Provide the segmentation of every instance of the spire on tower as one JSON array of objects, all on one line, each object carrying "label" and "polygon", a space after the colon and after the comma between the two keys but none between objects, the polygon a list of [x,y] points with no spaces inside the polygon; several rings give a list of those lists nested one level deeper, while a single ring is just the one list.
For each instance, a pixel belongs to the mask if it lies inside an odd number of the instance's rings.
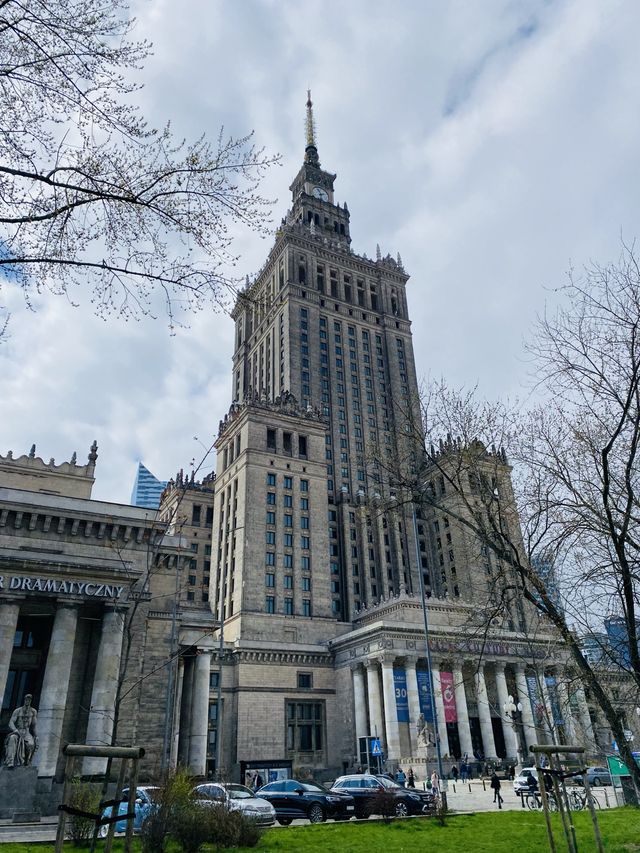
[{"label": "spire on tower", "polygon": [[311,92],[309,89],[306,105],[306,137],[305,162],[310,163],[316,166],[320,166],[315,137],[315,124],[313,116],[313,104],[311,98]]}]

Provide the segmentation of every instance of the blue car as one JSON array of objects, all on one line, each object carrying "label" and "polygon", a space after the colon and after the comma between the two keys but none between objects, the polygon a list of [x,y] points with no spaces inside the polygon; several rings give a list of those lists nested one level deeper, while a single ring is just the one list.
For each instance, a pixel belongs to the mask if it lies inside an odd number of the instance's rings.
[{"label": "blue car", "polygon": [[[142,824],[154,807],[155,799],[155,792],[159,791],[157,787],[147,787],[136,787],[135,812],[135,816],[133,824],[134,832],[139,832]],[[115,825],[115,832],[125,832],[127,825],[126,816],[128,812],[128,805],[129,789],[125,788],[122,792],[122,800],[119,805],[117,814],[123,816],[123,820],[118,820]],[[98,834],[100,838],[106,838],[108,833],[109,827],[108,823],[100,826]],[[102,817],[111,817],[112,813],[112,807],[107,807],[104,811]]]}]

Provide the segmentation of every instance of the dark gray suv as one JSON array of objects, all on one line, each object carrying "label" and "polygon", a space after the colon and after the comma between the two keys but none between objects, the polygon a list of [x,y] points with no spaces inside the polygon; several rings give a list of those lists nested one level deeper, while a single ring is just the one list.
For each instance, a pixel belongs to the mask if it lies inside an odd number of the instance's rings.
[{"label": "dark gray suv", "polygon": [[418,815],[433,812],[435,808],[435,797],[429,792],[408,788],[404,788],[383,775],[361,774],[342,776],[335,780],[331,790],[350,794],[354,798],[356,816],[362,818],[381,813],[380,809],[385,797],[392,797],[395,802],[394,811],[396,816]]}]

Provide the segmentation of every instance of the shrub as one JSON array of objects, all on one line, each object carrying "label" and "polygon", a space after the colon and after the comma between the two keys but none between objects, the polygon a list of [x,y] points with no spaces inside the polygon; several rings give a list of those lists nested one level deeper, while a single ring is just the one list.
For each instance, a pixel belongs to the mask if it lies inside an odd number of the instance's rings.
[{"label": "shrub", "polygon": [[371,814],[376,814],[382,816],[385,822],[390,822],[388,821],[396,815],[396,808],[398,801],[391,790],[384,788],[380,788],[372,799],[369,810]]},{"label": "shrub", "polygon": [[218,811],[217,807],[210,808],[201,806],[192,801],[179,806],[174,812],[171,819],[171,834],[179,844],[184,853],[197,853],[202,845],[213,840],[214,812]]},{"label": "shrub", "polygon": [[[100,790],[88,783],[83,783],[79,779],[73,781],[71,786],[68,805],[79,810],[99,815],[100,809]],[[74,846],[85,845],[92,838],[95,826],[94,820],[76,815],[68,815],[68,829],[67,833]]]},{"label": "shrub", "polygon": [[169,775],[156,793],[154,806],[149,815],[142,824],[140,833],[141,843],[143,853],[164,853],[169,834],[174,834],[174,825],[177,815],[190,807],[193,803],[191,795],[193,780],[183,771],[179,771],[174,774]]}]

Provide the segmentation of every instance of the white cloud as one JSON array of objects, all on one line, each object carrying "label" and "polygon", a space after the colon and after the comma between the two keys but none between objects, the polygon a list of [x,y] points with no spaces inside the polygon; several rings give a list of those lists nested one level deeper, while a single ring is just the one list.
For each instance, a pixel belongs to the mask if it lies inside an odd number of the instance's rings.
[{"label": "white cloud", "polygon": [[[313,89],[321,163],[338,174],[337,197],[349,203],[354,251],[373,255],[378,241],[385,252],[400,252],[411,279],[408,286],[419,374],[446,373],[455,383],[477,381],[488,394],[514,393],[527,373],[520,344],[534,315],[551,296],[544,288],[561,284],[570,262],[607,261],[618,255],[620,231],[631,240],[636,234],[639,175],[640,121],[635,90],[640,63],[636,42],[640,10],[631,0],[602,4],[594,0],[388,3],[377,0],[328,1],[320,5],[283,0],[188,0],[179,6],[166,0],[135,2],[140,32],[156,43],[145,70],[141,104],[156,126],[170,118],[178,134],[216,136],[221,123],[235,136],[255,128],[257,142],[283,154],[283,166],[271,171],[263,192],[279,200],[273,214],[276,223],[289,206],[288,186],[303,158],[305,89]],[[96,320],[86,305],[74,310],[63,299],[41,298],[36,313],[24,311],[18,294],[5,290],[2,300],[13,310],[11,339],[0,347],[0,450],[26,451],[34,440],[44,457],[68,458],[75,448],[82,459],[94,437],[100,445],[95,496],[127,501],[139,457],[162,479],[204,452],[194,436],[209,445],[231,398],[232,321],[222,315],[200,314],[171,338],[163,320],[124,324]],[[266,256],[270,242],[235,228],[240,275],[257,271]]]}]

